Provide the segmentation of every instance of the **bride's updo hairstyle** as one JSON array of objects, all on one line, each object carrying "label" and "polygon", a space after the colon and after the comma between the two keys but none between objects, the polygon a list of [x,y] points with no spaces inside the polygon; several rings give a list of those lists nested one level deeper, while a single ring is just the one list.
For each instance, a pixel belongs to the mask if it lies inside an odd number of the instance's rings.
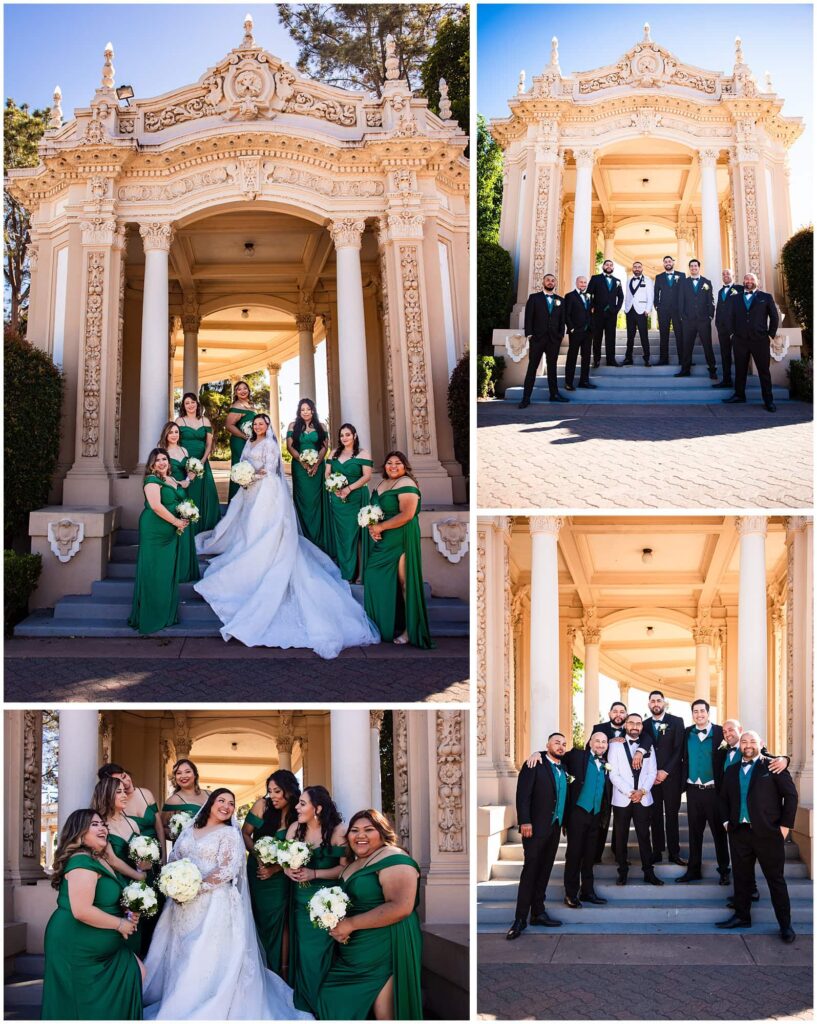
[{"label": "bride's updo hairstyle", "polygon": [[[198,814],[196,816],[193,827],[200,829],[205,827],[208,823],[211,809],[216,799],[221,795],[227,793],[231,795],[235,802],[235,794],[226,787],[219,787],[212,792]],[[224,822],[225,825],[230,822]]]},{"label": "bride's updo hairstyle", "polygon": [[362,819],[368,820],[380,835],[385,845],[398,847],[398,837],[393,827],[385,815],[373,808],[361,810],[354,814],[349,821],[347,828],[347,843],[349,847],[349,857],[355,860],[357,856],[348,839],[348,835],[356,822]]},{"label": "bride's updo hairstyle", "polygon": [[[331,837],[336,827],[343,822],[343,818],[326,788],[322,786],[307,786],[302,793],[307,796],[315,809],[315,813],[321,827],[321,848],[331,848]],[[299,823],[296,830],[296,838],[301,841],[305,840],[307,825],[303,823]]]},{"label": "bride's updo hairstyle", "polygon": [[387,453],[383,461],[382,471],[382,476],[384,480],[390,479],[386,471],[386,463],[396,457],[403,464],[405,471],[405,476],[409,477],[419,488],[419,485],[406,455],[402,452],[398,450],[394,450]]},{"label": "bride's updo hairstyle", "polygon": [[266,414],[260,413],[253,418],[252,423],[252,429],[251,440],[253,441],[257,440],[257,437],[255,429],[255,422],[260,419],[266,422],[268,429],[267,436],[269,436],[269,431],[271,428],[271,420]]},{"label": "bride's updo hairstyle", "polygon": [[174,787],[173,792],[178,792],[181,788],[176,781],[176,773],[178,768],[184,764],[188,765],[192,771],[194,776],[194,789],[196,794],[200,794],[201,790],[199,782],[199,773],[195,764],[187,758],[181,758],[173,765],[171,773]]},{"label": "bride's updo hairstyle", "polygon": [[[290,770],[280,769],[274,772],[266,779],[263,818],[265,824],[276,830],[289,826],[296,818],[296,805],[301,795],[300,787],[296,776]],[[287,802],[287,807],[281,810],[274,807],[269,794],[269,788],[271,781],[284,792]]]},{"label": "bride's updo hairstyle", "polygon": [[353,424],[347,422],[342,424],[338,430],[337,441],[337,446],[332,455],[336,460],[344,450],[344,446],[340,436],[343,431],[348,429],[353,434],[353,457],[358,456],[360,449],[360,444],[357,430]]},{"label": "bride's updo hairstyle", "polygon": [[326,438],[326,432],[320,421],[314,400],[308,398],[301,398],[298,403],[296,414],[294,419],[293,436],[293,445],[298,452],[300,452],[300,438],[306,427],[306,425],[300,414],[302,405],[307,405],[310,409],[312,413],[312,420],[309,429],[314,429],[317,433],[317,439],[318,449],[321,448]]}]

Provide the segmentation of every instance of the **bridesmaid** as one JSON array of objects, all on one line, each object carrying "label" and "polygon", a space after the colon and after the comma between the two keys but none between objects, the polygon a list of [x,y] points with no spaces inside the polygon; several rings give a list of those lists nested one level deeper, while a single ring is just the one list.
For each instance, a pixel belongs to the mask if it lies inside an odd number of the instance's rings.
[{"label": "bridesmaid", "polygon": [[153,633],[178,622],[178,597],[177,562],[180,537],[176,530],[186,530],[188,521],[175,516],[175,508],[183,496],[171,474],[171,465],[167,452],[159,448],[152,450],[147,460],[144,483],[145,505],[139,519],[139,543],[133,601],[129,624],[143,634]]},{"label": "bridesmaid", "polygon": [[249,887],[253,913],[259,938],[265,951],[268,968],[286,980],[288,969],[288,918],[290,913],[291,883],[279,865],[266,866],[258,863],[253,852],[255,841],[264,836],[285,839],[287,828],[297,820],[296,805],[300,795],[298,780],[291,771],[281,769],[271,774],[266,781],[267,796],[256,801],[246,818],[242,831],[244,842],[249,854],[247,865]]},{"label": "bridesmaid", "polygon": [[[292,459],[292,493],[298,519],[303,535],[326,552],[331,554],[332,548],[326,521],[324,473],[321,468],[328,446],[328,439],[325,427],[319,420],[315,404],[311,399],[303,398],[299,403],[296,418],[288,427],[286,444]],[[317,451],[318,460],[314,466],[308,467],[301,463],[300,454],[307,450]]]},{"label": "bridesmaid", "polygon": [[134,786],[131,775],[119,764],[109,763],[100,767],[97,774],[100,781],[109,777],[119,780],[122,784],[126,798],[124,813],[137,824],[140,834],[156,838],[159,843],[163,864],[166,860],[165,847],[166,840],[164,826],[159,814],[158,805],[151,791]]},{"label": "bridesmaid", "polygon": [[[226,428],[230,435],[231,463],[231,469],[240,459],[248,437],[243,430],[244,425],[251,422],[256,413],[250,403],[251,392],[248,384],[244,381],[240,381],[234,386],[233,395],[233,401],[226,420]],[[228,503],[238,490],[239,486],[230,480]]]},{"label": "bridesmaid", "polygon": [[41,1020],[142,1020],[142,965],[124,940],[135,934],[138,925],[124,916],[120,904],[122,891],[127,882],[105,862],[104,856],[108,843],[108,830],[101,816],[91,808],[72,811],[62,828],[55,856],[51,885],[58,890],[57,908],[49,919],[44,940],[45,964]]},{"label": "bridesmaid", "polygon": [[195,764],[187,758],[181,758],[173,765],[172,776],[174,788],[172,793],[163,804],[161,818],[166,830],[171,817],[176,813],[185,812],[194,817],[206,802],[210,795],[209,791],[200,788],[198,770]]},{"label": "bridesmaid", "polygon": [[367,809],[354,814],[349,823],[347,837],[352,859],[340,876],[340,882],[351,901],[346,916],[329,934],[338,942],[332,967],[323,981],[318,998],[319,1019],[366,1020],[422,1020],[422,1004],[420,982],[422,962],[422,937],[417,911],[419,899],[419,865],[397,845],[397,838],[387,819],[377,810]]},{"label": "bridesmaid", "polygon": [[286,876],[299,885],[293,886],[293,902],[290,923],[290,962],[289,983],[294,990],[293,1000],[296,1008],[316,1014],[319,988],[331,965],[334,943],[328,932],[313,927],[309,917],[308,904],[314,893],[337,878],[347,861],[346,832],[342,824],[342,818],[329,793],[323,786],[310,786],[305,788],[297,804],[297,821],[287,829],[287,839],[298,839],[314,846],[309,865],[297,870],[285,869]]},{"label": "bridesmaid", "polygon": [[402,452],[392,451],[386,457],[383,468],[383,479],[371,496],[371,503],[381,506],[386,519],[368,528],[371,539],[368,544],[364,569],[364,606],[367,614],[377,626],[384,640],[392,638],[395,644],[409,643],[420,648],[432,648],[423,583],[419,516],[421,508],[421,494],[407,458]]},{"label": "bridesmaid", "polygon": [[361,533],[357,520],[357,512],[367,501],[373,463],[369,451],[361,450],[356,428],[349,422],[341,426],[338,436],[338,444],[326,466],[326,477],[333,473],[341,473],[347,477],[348,485],[336,494],[329,495],[329,521],[333,555],[345,580],[353,582],[358,578],[358,567]]},{"label": "bridesmaid", "polygon": [[[163,427],[158,443],[158,447],[167,451],[170,462],[172,476],[184,493],[181,500],[191,497],[190,488],[195,478],[186,468],[186,463],[189,453],[180,444],[180,427],[173,421],[168,421]],[[195,542],[195,526],[191,522],[188,528],[180,539],[177,562],[177,579],[179,583],[199,581],[201,576]]]},{"label": "bridesmaid", "polygon": [[181,407],[181,415],[175,420],[181,431],[180,443],[192,457],[200,460],[204,466],[204,475],[193,479],[188,490],[189,496],[200,510],[200,521],[191,525],[191,531],[196,534],[214,529],[220,518],[220,508],[217,490],[210,463],[210,457],[213,445],[213,431],[210,421],[203,413],[203,407],[194,393],[185,393],[182,398]]}]

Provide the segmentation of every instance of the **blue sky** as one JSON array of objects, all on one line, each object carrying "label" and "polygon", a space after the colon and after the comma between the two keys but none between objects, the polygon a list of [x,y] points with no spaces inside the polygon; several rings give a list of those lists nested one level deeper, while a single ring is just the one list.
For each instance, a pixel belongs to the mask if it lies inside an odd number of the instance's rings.
[{"label": "blue sky", "polygon": [[783,115],[803,117],[807,129],[790,151],[793,172],[791,182],[793,222],[794,228],[813,220],[811,159],[812,145],[812,9],[810,4],[661,4],[478,5],[477,111],[489,118],[508,116],[507,100],[515,94],[520,69],[526,71],[527,83],[549,63],[551,36],[558,36],[560,65],[564,75],[614,63],[641,38],[644,21],[650,22],[652,39],[673,52],[679,59],[702,68],[730,73],[734,62],[734,37],[741,35],[745,59],[761,84],[766,71],[770,71],[774,91],[785,100]]}]

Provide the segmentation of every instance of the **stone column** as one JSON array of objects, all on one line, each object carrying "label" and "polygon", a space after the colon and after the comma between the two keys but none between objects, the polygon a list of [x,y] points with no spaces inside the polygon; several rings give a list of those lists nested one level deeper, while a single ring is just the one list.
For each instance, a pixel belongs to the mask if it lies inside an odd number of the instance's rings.
[{"label": "stone column", "polygon": [[630,709],[628,702],[629,696],[630,684],[621,682],[619,684],[620,701],[627,707],[628,713]]},{"label": "stone column", "polygon": [[[604,236],[604,244],[603,248],[604,260],[614,260],[615,240],[615,226],[612,218],[607,218],[604,222],[603,230]],[[593,268],[591,265],[590,272],[593,273]]]},{"label": "stone column", "polygon": [[330,710],[330,729],[332,792],[333,799],[346,821],[353,814],[369,805],[372,793],[370,721],[368,710]]},{"label": "stone column", "polygon": [[531,603],[530,700],[531,742],[534,747],[542,750],[549,734],[559,728],[559,619],[557,541],[564,518],[552,516],[535,516],[530,518],[531,550]]},{"label": "stone column", "polygon": [[768,519],[764,516],[742,516],[737,518],[737,528],[740,540],[738,623],[738,652],[739,718],[745,728],[753,728],[766,740],[767,733],[767,628],[765,543]]},{"label": "stone column", "polygon": [[141,348],[139,442],[139,460],[142,465],[155,445],[164,423],[169,403],[168,384],[165,371],[167,355],[167,328],[169,312],[168,277],[169,252],[173,236],[172,224],[155,222],[140,225],[145,255]]},{"label": "stone column", "polygon": [[[9,710],[4,716],[5,771],[4,814],[4,842],[5,848],[4,881],[6,886],[35,881],[43,877],[40,861],[42,712],[35,710]],[[11,919],[11,906],[6,903],[6,920]]]},{"label": "stone column", "polygon": [[56,834],[55,830],[50,827],[46,828],[45,853],[45,866],[50,869],[53,867],[53,860],[55,849],[55,842]]},{"label": "stone column", "polygon": [[287,712],[281,712],[280,720],[276,740],[276,745],[278,753],[279,764],[279,768],[292,771],[292,750],[294,738],[292,714]]},{"label": "stone column", "polygon": [[342,420],[354,423],[360,437],[371,438],[365,320],[360,255],[362,236],[365,230],[365,220],[351,217],[333,221],[330,228],[336,251],[338,329],[338,354]]},{"label": "stone column", "polygon": [[576,149],[574,153],[576,168],[575,205],[573,228],[571,282],[575,282],[577,276],[591,277],[593,264],[592,256],[589,252],[591,227],[592,175],[594,156],[594,150]]},{"label": "stone column", "polygon": [[584,726],[585,740],[589,739],[590,729],[600,720],[599,691],[600,637],[600,630],[598,626],[588,623],[582,627],[585,644],[584,687]]},{"label": "stone column", "polygon": [[[702,698],[711,704],[714,703],[713,690],[716,694],[716,686],[712,687],[711,680],[710,663],[712,632],[711,626],[697,623],[692,631],[695,645],[695,699]],[[721,713],[721,721],[723,720],[722,709],[718,708]]]},{"label": "stone column", "polygon": [[98,710],[85,708],[72,708],[59,710],[59,769],[58,792],[58,826],[62,828],[70,813],[77,809],[89,807],[97,778],[99,735]]},{"label": "stone column", "polygon": [[[529,293],[541,290],[543,275],[547,272],[556,273],[556,264],[558,257],[559,197],[563,172],[563,154],[560,154],[556,139],[536,142],[534,173],[529,177],[535,189],[530,190],[532,223],[529,229],[526,211],[522,211],[523,237],[531,254],[529,259],[521,260],[517,292],[517,304],[513,310],[521,313]],[[572,258],[576,260],[576,249],[574,245]]]},{"label": "stone column", "polygon": [[812,740],[813,718],[813,599],[812,580],[813,552],[813,522],[811,518],[796,516],[787,519],[787,543],[789,547],[789,633],[791,679],[788,714],[791,724],[792,750],[786,751],[792,755],[791,772],[798,784],[801,807],[813,807],[813,753]]},{"label": "stone column", "polygon": [[719,209],[717,189],[716,167],[718,155],[718,149],[704,149],[699,152],[699,157],[701,180],[701,199],[703,240],[703,257],[703,274],[713,282],[713,287],[717,288],[721,280],[722,264]]},{"label": "stone column", "polygon": [[382,811],[382,790],[380,748],[380,733],[384,717],[384,711],[370,711],[370,748],[371,770],[371,799],[370,806],[374,809]]},{"label": "stone column", "polygon": [[202,318],[195,312],[186,311],[182,317],[183,339],[183,393],[191,392],[198,396],[199,390],[198,347],[198,334]]},{"label": "stone column", "polygon": [[180,327],[179,318],[175,317],[171,317],[168,338],[168,387],[167,392],[168,396],[167,415],[168,420],[175,419],[176,413],[173,400],[174,392],[174,385],[173,381],[174,371],[174,364],[177,347],[176,336],[178,328]]},{"label": "stone column", "polygon": [[271,363],[267,365],[270,381],[270,417],[274,431],[279,439],[281,438],[280,393],[279,374],[282,364]]},{"label": "stone column", "polygon": [[[316,316],[312,311],[301,311],[295,316],[299,334],[299,373],[300,377],[299,390],[300,397],[316,400],[316,381],[314,351],[314,327]],[[338,275],[340,278],[340,258],[338,258]],[[338,282],[338,293],[340,296],[340,282]]]},{"label": "stone column", "polygon": [[690,232],[687,227],[679,225],[677,229],[677,241],[678,245],[677,264],[677,269],[686,274],[688,273],[688,262],[691,257],[689,253]]}]

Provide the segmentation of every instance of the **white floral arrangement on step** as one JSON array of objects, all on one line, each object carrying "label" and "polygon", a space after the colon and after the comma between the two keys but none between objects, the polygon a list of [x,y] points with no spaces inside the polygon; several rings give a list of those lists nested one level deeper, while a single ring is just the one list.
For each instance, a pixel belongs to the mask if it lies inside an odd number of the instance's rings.
[{"label": "white floral arrangement on step", "polygon": [[153,837],[141,835],[135,835],[129,840],[128,849],[130,858],[135,862],[144,861],[148,861],[152,864],[158,864],[161,859],[160,847],[158,841]]},{"label": "white floral arrangement on step", "polygon": [[358,525],[363,529],[380,522],[385,518],[383,510],[379,505],[374,505],[370,504],[364,506],[358,511],[357,518]]},{"label": "white floral arrangement on step", "polygon": [[[199,521],[200,517],[200,513],[198,508],[195,503],[187,499],[176,505],[176,515],[186,520],[191,523],[195,523]],[[177,529],[177,533],[181,534],[183,529]]]},{"label": "white floral arrangement on step", "polygon": [[230,475],[230,480],[243,488],[247,488],[255,479],[255,472],[252,466],[249,462],[244,461],[238,463],[232,467]]},{"label": "white floral arrangement on step", "polygon": [[286,840],[282,841],[270,836],[263,836],[254,843],[253,852],[258,862],[266,866],[282,865],[285,863],[280,858],[282,851],[285,858],[286,856]]},{"label": "white floral arrangement on step", "polygon": [[305,449],[299,453],[299,459],[301,464],[309,468],[310,468],[318,464],[318,453],[313,449]]},{"label": "white floral arrangement on step", "polygon": [[[343,488],[348,486],[348,479],[343,473],[332,473],[326,478],[325,485],[326,490],[331,494],[336,494]],[[341,500],[345,501],[347,499],[343,498]]]},{"label": "white floral arrangement on step", "polygon": [[202,884],[202,876],[197,866],[189,858],[183,858],[166,865],[162,868],[158,882],[159,890],[166,896],[181,904],[192,901],[198,894]]},{"label": "white floral arrangement on step", "polygon": [[180,811],[173,814],[169,820],[168,825],[168,832],[171,840],[175,842],[185,827],[193,820],[193,816],[188,812],[184,811]]},{"label": "white floral arrangement on step", "polygon": [[137,913],[147,918],[154,916],[158,910],[158,899],[153,888],[144,881],[135,881],[130,883],[123,889],[120,902],[122,907],[130,913]]},{"label": "white floral arrangement on step", "polygon": [[350,898],[339,886],[321,888],[310,899],[308,905],[309,916],[313,927],[328,931],[336,927],[339,922],[346,916]]},{"label": "white floral arrangement on step", "polygon": [[197,478],[201,478],[204,474],[204,466],[200,459],[192,457],[188,457],[185,464],[185,467],[188,473],[192,473]]}]

